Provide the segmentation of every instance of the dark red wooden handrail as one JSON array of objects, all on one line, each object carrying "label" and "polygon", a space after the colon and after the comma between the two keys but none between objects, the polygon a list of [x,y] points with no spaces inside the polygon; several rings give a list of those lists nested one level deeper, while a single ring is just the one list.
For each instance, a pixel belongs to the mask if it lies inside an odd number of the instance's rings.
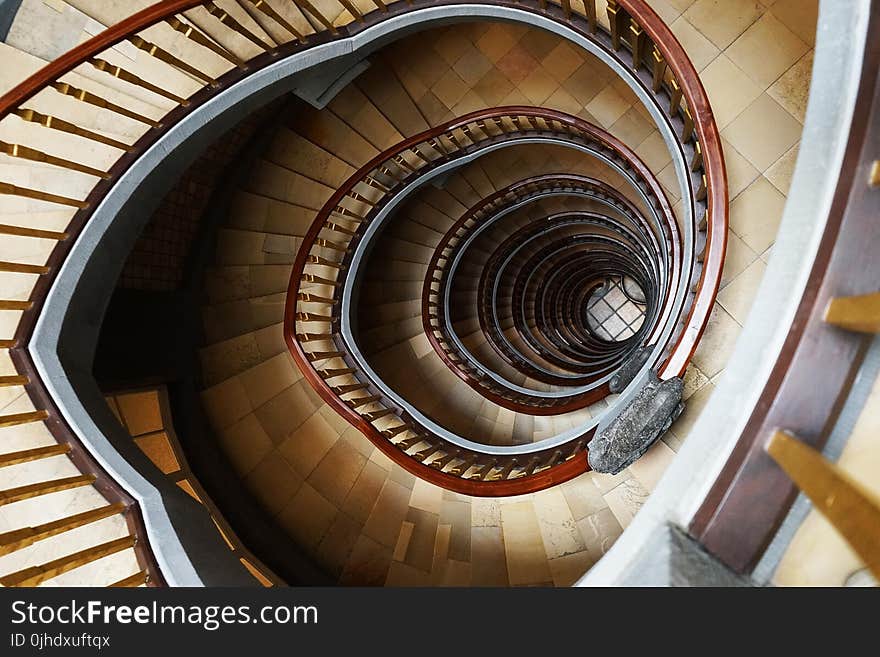
[{"label": "dark red wooden handrail", "polygon": [[[718,132],[711,114],[700,114],[709,110],[708,99],[696,73],[677,41],[655,13],[641,1],[621,3],[636,16],[642,8],[651,27],[646,31],[656,42],[663,38],[669,42],[660,49],[682,89],[689,108],[695,115],[695,133],[702,147],[707,180],[707,226],[706,249],[701,276],[686,324],[661,371],[662,376],[669,377],[682,375],[708,320],[720,280],[726,243],[727,203],[726,177]],[[382,443],[383,450],[408,469],[423,470],[423,476],[438,483],[438,475],[449,476],[424,466],[403,454],[382,437],[372,425],[339,400],[315,371],[295,337],[295,303],[289,293],[285,321],[285,336],[292,353],[304,372],[311,370],[312,376],[307,377],[327,402],[368,435],[374,434],[376,444]],[[323,227],[330,209],[335,207],[348,191],[339,188],[328,203],[326,215],[313,223],[303,242],[304,246],[298,255],[291,280],[298,286],[308,252],[306,245],[311,245]],[[401,149],[410,147],[424,140],[477,120],[478,113],[472,113],[453,122],[414,136],[399,145]],[[380,154],[351,177],[360,179],[387,158],[387,154]],[[489,482],[471,482],[480,490]],[[506,483],[527,482],[529,476]],[[565,123],[564,117],[556,117],[560,122]]]},{"label": "dark red wooden handrail", "polygon": [[164,0],[131,15],[126,19],[110,27],[75,47],[57,59],[48,64],[0,97],[0,118],[2,118],[60,78],[95,56],[148,28],[178,13],[204,4],[205,0]]},{"label": "dark red wooden handrail", "polygon": [[670,378],[683,375],[705,329],[720,285],[727,240],[728,210],[728,190],[726,170],[720,137],[707,94],[696,70],[681,45],[668,27],[645,0],[619,0],[619,5],[636,20],[661,53],[667,65],[672,70],[686,100],[695,124],[694,129],[702,148],[703,164],[707,181],[707,242],[703,269],[696,294],[685,325],[660,373],[661,378]]},{"label": "dark red wooden handrail", "polygon": [[[535,108],[515,106],[472,112],[415,135],[377,155],[364,165],[334,192],[318,214],[307,232],[293,265],[285,306],[284,333],[290,352],[305,378],[322,399],[351,424],[357,428],[384,453],[407,470],[442,487],[465,494],[488,496],[503,496],[533,492],[567,480],[587,470],[586,452],[581,452],[577,456],[536,474],[497,481],[469,480],[429,467],[405,454],[388,440],[366,419],[345,403],[317,372],[302,345],[296,338],[296,309],[298,301],[298,292],[311,249],[335,209],[354,186],[365,178],[380,165],[398,153],[472,123],[508,116],[545,116],[544,111]],[[572,117],[560,112],[548,111],[546,117],[558,120]],[[592,431],[570,442],[585,441],[592,435]]]},{"label": "dark red wooden handrail", "polygon": [[[704,164],[708,185],[708,216],[707,249],[702,275],[687,324],[663,369],[663,376],[674,376],[682,373],[706,324],[719,283],[726,239],[727,189],[720,141],[706,96],[696,72],[675,38],[644,0],[620,0],[620,6],[635,18],[662,53],[682,90],[695,120],[695,131],[703,149]],[[0,118],[5,117],[63,76],[107,49],[174,15],[201,5],[201,0],[165,0],[144,9],[77,46],[0,97]],[[166,116],[162,125],[150,131],[111,169],[111,180],[98,184],[88,198],[88,207],[77,213],[71,225],[69,242],[58,246],[52,257],[52,272],[42,277],[32,292],[33,309],[22,320],[16,337],[28,339],[58,268],[96,205],[110,189],[119,175],[139,157],[141,153],[172,125],[212,96],[222,92],[228,86],[222,82],[216,88],[199,90],[189,106],[177,108]],[[411,3],[394,2],[388,13],[372,12],[365,22],[354,22],[340,29],[338,35],[320,34],[313,38],[318,42],[347,37],[382,21],[386,17],[435,6],[467,4],[467,0],[415,0]],[[564,11],[557,6],[539,3],[534,7],[523,4],[511,5],[517,9],[543,15],[577,30],[586,38],[595,39],[583,17]],[[495,490],[536,490],[534,482],[552,479],[546,472],[542,474],[510,481],[491,483]],[[232,70],[221,79],[231,83],[277,60],[267,56],[254,59],[248,71]],[[53,402],[36,375],[29,390],[32,397],[46,408],[53,408]],[[77,442],[69,428],[58,418],[52,433],[70,434],[66,440]],[[20,348],[12,350],[13,357],[33,370],[25,351]],[[277,52],[286,54],[311,44],[288,44],[278,46]],[[573,470],[572,464],[587,461],[578,457],[548,472]],[[485,4],[508,4],[497,0],[484,0]],[[394,452],[400,462],[400,452],[384,441]],[[433,480],[442,473],[430,469]],[[348,407],[344,406],[338,411],[347,416]]]},{"label": "dark red wooden handrail", "polygon": [[[510,399],[496,393],[450,358],[433,332],[429,304],[433,274],[439,269],[438,262],[451,241],[458,238],[457,233],[479,212],[498,198],[525,186],[551,179],[562,179],[566,176],[547,175],[529,178],[487,197],[464,213],[445,233],[435,248],[428,265],[422,295],[422,324],[429,341],[437,354],[450,369],[468,385],[502,407],[518,412],[535,415],[553,415],[581,409],[598,401],[595,391],[584,392],[561,398],[551,406],[541,407],[531,403]],[[663,190],[651,171],[632,150],[611,134],[579,118],[559,111],[516,106],[508,108],[498,108],[510,115],[536,116],[557,121],[574,129],[610,149],[623,158],[627,166],[648,186],[648,197],[656,199],[659,205],[659,214],[665,219],[666,237],[672,247],[670,273],[667,283],[666,298],[663,313],[658,317],[657,330],[661,327],[671,312],[674,299],[670,292],[677,288],[681,258],[681,242],[677,222]],[[579,184],[591,180],[582,176],[568,175],[572,182]]]}]

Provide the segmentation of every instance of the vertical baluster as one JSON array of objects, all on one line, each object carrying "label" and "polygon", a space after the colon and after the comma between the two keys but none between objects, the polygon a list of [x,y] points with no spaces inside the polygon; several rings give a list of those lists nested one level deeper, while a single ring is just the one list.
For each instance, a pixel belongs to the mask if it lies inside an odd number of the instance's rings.
[{"label": "vertical baluster", "polygon": [[453,144],[456,150],[461,150],[462,147],[459,141],[455,136],[454,131],[451,130],[443,135]]},{"label": "vertical baluster", "polygon": [[674,117],[679,110],[682,98],[682,92],[675,78],[670,79],[670,101],[669,114]]},{"label": "vertical baluster", "polygon": [[705,174],[702,174],[700,180],[700,185],[697,191],[695,196],[696,200],[700,201],[704,200],[707,196],[707,178]]},{"label": "vertical baluster", "polygon": [[653,45],[652,50],[652,59],[653,73],[652,88],[654,93],[658,93],[662,86],[664,80],[666,69],[666,63],[662,55],[656,45]]},{"label": "vertical baluster", "polygon": [[572,14],[571,4],[570,0],[561,0],[561,5],[566,19],[570,19]]},{"label": "vertical baluster", "polygon": [[451,474],[455,476],[462,477],[471,467],[477,460],[478,456],[475,454],[471,454],[463,458],[462,462],[449,469],[448,474]]},{"label": "vertical baluster", "polygon": [[[275,22],[287,31],[297,40],[304,42],[303,35],[271,6],[264,0],[247,0],[252,6]],[[356,14],[352,15],[356,18],[360,16]],[[344,1],[342,6],[345,6]]]},{"label": "vertical baluster", "polygon": [[200,81],[208,84],[213,87],[218,87],[216,80],[202,71],[177,57],[153,43],[146,40],[139,36],[135,35],[128,38],[129,42],[138,49],[148,53],[151,56],[179,70]]},{"label": "vertical baluster", "polygon": [[852,296],[840,296],[832,298],[827,305],[823,318],[825,322],[846,330],[864,333],[880,333],[880,293],[874,293]]},{"label": "vertical baluster", "polygon": [[103,59],[94,57],[88,60],[93,67],[118,79],[143,88],[149,91],[183,106],[188,106],[190,101],[173,93],[161,86],[152,83],[118,66],[111,64]]},{"label": "vertical baluster", "polygon": [[880,506],[874,496],[835,464],[827,460],[819,453],[788,432],[776,431],[767,442],[765,450],[840,534],[876,577],[880,577]]},{"label": "vertical baluster", "polygon": [[694,154],[691,160],[690,167],[692,171],[696,171],[701,167],[703,162],[702,151],[699,141],[694,142]]},{"label": "vertical baluster", "polygon": [[[42,191],[18,186],[4,182],[0,182],[0,195],[9,195],[16,196],[76,207],[82,209],[87,208],[89,204],[87,202]],[[9,233],[7,229],[13,227],[0,226],[0,233],[13,234],[17,233]]]},{"label": "vertical baluster", "polygon": [[272,49],[272,46],[264,41],[252,32],[246,28],[233,17],[220,7],[215,4],[213,0],[203,5],[207,12],[215,18],[221,23],[239,34],[261,49],[267,51]]},{"label": "vertical baluster", "polygon": [[[356,21],[360,22],[364,22],[363,14],[359,10],[353,3],[348,0],[340,0],[340,2],[345,8],[353,17]],[[387,11],[387,7],[385,10]]]},{"label": "vertical baluster", "polygon": [[56,81],[50,85],[54,89],[59,93],[66,96],[72,97],[79,101],[112,111],[116,113],[131,119],[148,125],[155,128],[161,126],[161,122],[155,120],[131,111],[119,105],[114,104],[96,95],[89,92],[72,86],[64,82]]},{"label": "vertical baluster", "polygon": [[694,131],[694,122],[691,114],[688,108],[686,106],[682,108],[683,128],[681,137],[683,142],[688,142],[692,138]]},{"label": "vertical baluster", "polygon": [[439,136],[433,139],[429,140],[428,145],[440,154],[443,155],[448,155],[450,152],[442,142]]},{"label": "vertical baluster", "polygon": [[338,34],[338,30],[327,17],[323,14],[308,0],[294,0],[294,2],[300,9],[305,11],[312,15],[322,26],[333,34]]},{"label": "vertical baluster", "polygon": [[638,70],[642,65],[644,58],[644,52],[647,38],[643,30],[635,19],[630,18],[630,26],[633,66],[633,70]]},{"label": "vertical baluster", "polygon": [[615,51],[620,49],[621,45],[621,38],[624,24],[625,12],[621,9],[616,1],[608,0],[607,7],[607,13],[609,21],[611,36],[612,46]]},{"label": "vertical baluster", "polygon": [[590,33],[596,33],[597,25],[597,15],[596,11],[595,0],[583,0],[585,15],[589,24]]},{"label": "vertical baluster", "polygon": [[19,108],[11,111],[24,121],[35,123],[47,128],[72,134],[94,141],[108,145],[121,150],[128,151],[133,150],[133,146],[127,144],[110,138],[98,133],[90,131],[51,115],[42,114],[31,109]]},{"label": "vertical baluster", "polygon": [[206,48],[238,67],[244,67],[244,62],[233,53],[218,44],[209,38],[192,25],[183,21],[176,16],[164,20],[166,24],[176,31],[184,35],[185,37]]},{"label": "vertical baluster", "polygon": [[503,468],[489,479],[492,481],[506,480],[509,476],[513,469],[517,466],[518,462],[517,458],[511,458]]}]

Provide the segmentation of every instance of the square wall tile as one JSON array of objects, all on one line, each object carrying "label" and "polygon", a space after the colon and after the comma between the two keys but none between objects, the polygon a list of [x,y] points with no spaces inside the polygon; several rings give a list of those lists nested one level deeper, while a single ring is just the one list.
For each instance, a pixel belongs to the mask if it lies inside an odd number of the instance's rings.
[{"label": "square wall tile", "polygon": [[767,178],[781,193],[787,197],[788,193],[795,169],[799,147],[797,144],[785,154],[764,173]]},{"label": "square wall tile", "polygon": [[731,61],[723,52],[711,62],[700,75],[701,79],[708,95],[718,128],[722,130],[743,112],[761,93],[761,87],[757,84]]},{"label": "square wall tile", "polygon": [[744,325],[765,272],[767,266],[761,259],[757,259],[718,294],[717,300],[740,325]]},{"label": "square wall tile", "polygon": [[777,0],[771,4],[771,13],[782,22],[803,41],[811,46],[815,44],[818,18],[819,0]]},{"label": "square wall tile", "polygon": [[807,52],[809,47],[770,13],[761,17],[724,52],[734,63],[764,89],[775,81]]},{"label": "square wall tile", "polygon": [[730,229],[738,235],[755,253],[762,253],[775,241],[785,204],[785,197],[762,175],[730,204]]},{"label": "square wall tile", "polygon": [[727,248],[722,275],[721,284],[722,289],[748,267],[752,263],[759,258],[759,254],[753,250],[736,234],[732,230],[728,230],[728,237]]},{"label": "square wall tile", "polygon": [[684,17],[680,17],[671,24],[670,28],[684,49],[697,71],[701,72],[712,61],[717,57],[720,51],[713,43],[698,30]]},{"label": "square wall tile", "polygon": [[765,8],[756,0],[697,0],[684,14],[685,18],[720,49],[726,48],[763,14]]},{"label": "square wall tile", "polygon": [[600,92],[585,108],[606,128],[611,126],[622,116],[628,111],[631,106],[613,87],[608,86]]},{"label": "square wall tile", "polygon": [[791,114],[802,123],[805,119],[810,89],[814,53],[811,49],[796,63],[789,68],[770,88],[767,93]]},{"label": "square wall tile", "polygon": [[799,140],[802,130],[801,124],[767,94],[762,94],[723,131],[722,136],[726,139],[761,172],[765,171]]},{"label": "square wall tile", "polygon": [[761,173],[728,142],[722,138],[722,146],[727,173],[729,196],[730,200],[734,199],[756,179]]},{"label": "square wall tile", "polygon": [[732,352],[741,327],[720,305],[716,303],[710,315],[708,323],[698,347],[693,357],[694,364],[707,376],[711,378],[723,370]]}]

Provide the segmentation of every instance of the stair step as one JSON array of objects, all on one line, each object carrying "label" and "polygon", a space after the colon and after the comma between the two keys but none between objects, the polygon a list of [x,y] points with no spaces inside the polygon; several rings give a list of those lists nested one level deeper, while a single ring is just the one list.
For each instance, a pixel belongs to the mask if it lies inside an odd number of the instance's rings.
[{"label": "stair step", "polygon": [[400,134],[406,137],[425,131],[430,127],[405,89],[384,58],[380,57],[360,76],[356,79],[355,83],[360,91],[369,98],[373,105],[381,108],[384,115]]},{"label": "stair step", "polygon": [[216,385],[287,350],[283,335],[283,325],[278,323],[203,347],[199,351],[203,379],[206,386]]},{"label": "stair step", "polygon": [[225,302],[202,307],[202,315],[206,344],[211,344],[255,331],[283,321],[286,293],[282,292],[271,295]]},{"label": "stair step", "polygon": [[295,122],[292,126],[299,134],[328,152],[332,153],[355,169],[360,168],[380,151],[360,135],[341,119],[330,111],[308,110],[297,116]]},{"label": "stair step", "polygon": [[403,140],[403,136],[376,105],[355,85],[348,85],[333,98],[328,106],[330,110],[360,136],[367,141],[378,151],[383,151],[397,144]]},{"label": "stair step", "polygon": [[294,236],[228,228],[221,228],[218,233],[215,261],[222,265],[288,265],[293,263],[301,240]]},{"label": "stair step", "polygon": [[93,475],[79,475],[36,483],[0,491],[0,505],[10,504],[43,495],[49,494],[92,484],[97,478]]},{"label": "stair step", "polygon": [[265,154],[265,158],[298,173],[332,188],[336,189],[355,172],[354,168],[332,153],[325,150],[296,132],[287,128],[280,128]]},{"label": "stair step", "polygon": [[287,264],[275,265],[233,265],[212,267],[205,272],[205,288],[209,303],[213,305],[230,301],[257,298],[279,293],[286,292],[289,283],[292,266]]},{"label": "stair step", "polygon": [[125,504],[118,503],[105,506],[75,514],[56,520],[7,532],[0,534],[0,555],[4,555],[57,535],[124,512]]},{"label": "stair step", "polygon": [[135,543],[134,537],[128,536],[103,543],[53,560],[37,566],[32,566],[17,572],[0,577],[0,584],[9,587],[35,586],[60,575],[126,549],[134,547]]}]

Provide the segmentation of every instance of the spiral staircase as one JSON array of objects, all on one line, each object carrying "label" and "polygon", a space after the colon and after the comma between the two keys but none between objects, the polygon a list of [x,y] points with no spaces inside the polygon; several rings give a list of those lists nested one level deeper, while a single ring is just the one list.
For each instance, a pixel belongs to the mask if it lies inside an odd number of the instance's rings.
[{"label": "spiral staircase", "polygon": [[[877,208],[876,49],[876,2],[816,10],[815,3],[654,0],[478,3],[362,0],[175,0],[118,3],[95,0],[24,0],[6,36],[0,105],[0,228],[4,365],[0,486],[0,582],[4,585],[569,585],[575,583],[794,584],[869,581],[877,571],[872,442],[875,310],[870,213]],[[848,75],[821,77],[844,60]]]}]

